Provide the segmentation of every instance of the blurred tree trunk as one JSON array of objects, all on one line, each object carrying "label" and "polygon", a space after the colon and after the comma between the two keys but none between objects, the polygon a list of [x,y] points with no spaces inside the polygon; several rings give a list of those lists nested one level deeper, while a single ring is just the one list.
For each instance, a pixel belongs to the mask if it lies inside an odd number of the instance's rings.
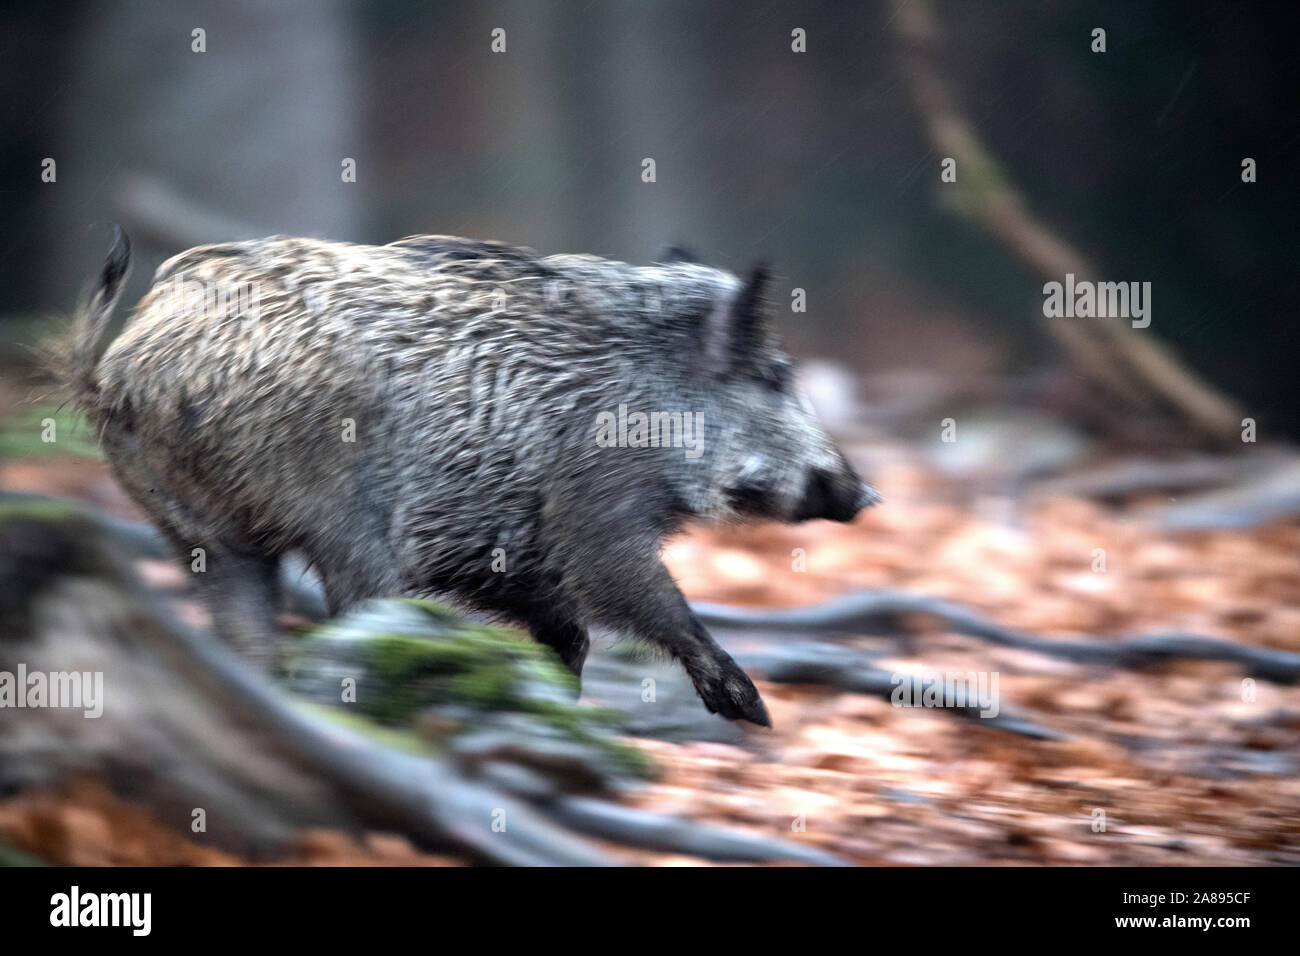
[{"label": "blurred tree trunk", "polygon": [[[591,158],[585,169],[572,170],[573,194],[579,199],[580,233],[593,238],[591,252],[636,261],[649,261],[663,245],[676,242],[692,245],[701,234],[707,234],[711,200],[699,187],[710,175],[697,144],[710,130],[705,118],[681,113],[678,105],[699,77],[694,74],[698,64],[681,58],[682,44],[691,38],[684,24],[692,14],[675,4],[663,7],[625,2],[604,2],[590,6],[567,40],[572,74],[578,76],[577,96],[569,97],[567,125],[582,137],[581,150]],[[643,182],[643,160],[655,160],[655,182]],[[587,195],[582,195],[581,182],[587,183]],[[709,91],[696,91],[704,99]]]},{"label": "blurred tree trunk", "polygon": [[[57,209],[51,209],[52,247],[58,250],[47,275],[52,301],[67,303],[86,280],[87,264],[98,262],[106,234],[87,229],[123,217],[119,195],[125,177],[140,176],[164,184],[178,196],[252,231],[360,239],[362,201],[368,178],[378,174],[358,125],[351,6],[346,0],[288,0],[268,5],[248,0],[216,5],[185,1],[165,4],[121,4],[91,8],[84,21],[72,92],[62,98],[70,105],[58,151]],[[144,282],[156,261],[180,249],[148,249],[137,266],[136,284]],[[341,164],[345,156],[357,159],[357,183],[342,183]],[[236,238],[200,223],[195,227],[204,242]],[[195,29],[205,30],[206,53],[193,51]]]}]

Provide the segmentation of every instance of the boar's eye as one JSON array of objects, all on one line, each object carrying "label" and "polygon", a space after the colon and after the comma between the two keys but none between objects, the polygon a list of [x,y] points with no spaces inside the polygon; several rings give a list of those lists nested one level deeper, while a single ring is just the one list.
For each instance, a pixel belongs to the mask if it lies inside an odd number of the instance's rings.
[{"label": "boar's eye", "polygon": [[762,375],[762,382],[768,390],[778,393],[789,393],[793,379],[793,370],[790,363],[783,361],[773,363],[766,368]]}]

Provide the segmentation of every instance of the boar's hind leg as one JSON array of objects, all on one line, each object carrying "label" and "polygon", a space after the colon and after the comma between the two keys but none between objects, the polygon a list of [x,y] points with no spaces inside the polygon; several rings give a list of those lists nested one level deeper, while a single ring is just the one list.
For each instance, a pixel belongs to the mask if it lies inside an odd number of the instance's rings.
[{"label": "boar's hind leg", "polygon": [[279,558],[219,545],[208,546],[205,573],[200,576],[200,588],[218,633],[249,661],[262,668],[270,666],[277,639],[274,620],[279,604],[278,575]]},{"label": "boar's hind leg", "polygon": [[249,660],[262,667],[269,665],[276,638],[274,616],[278,608],[278,558],[224,540],[216,529],[222,524],[204,518],[168,489],[167,483],[151,466],[133,430],[109,424],[100,440],[117,478],[166,535],[210,611],[216,632]]},{"label": "boar's hind leg", "polygon": [[[161,522],[184,566],[188,569],[211,616],[214,630],[244,658],[264,670],[270,665],[277,640],[275,617],[280,605],[279,576],[279,558],[213,541],[205,535],[181,532],[168,522]],[[202,565],[194,551],[202,548]]]}]

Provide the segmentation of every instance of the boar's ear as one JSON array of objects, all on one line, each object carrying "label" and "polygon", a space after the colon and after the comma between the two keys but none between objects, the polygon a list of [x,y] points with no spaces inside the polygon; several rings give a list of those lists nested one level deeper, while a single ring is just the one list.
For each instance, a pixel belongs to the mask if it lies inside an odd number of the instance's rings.
[{"label": "boar's ear", "polygon": [[683,247],[675,245],[669,245],[661,249],[655,260],[656,263],[667,265],[677,263],[699,263],[698,257]]},{"label": "boar's ear", "polygon": [[770,275],[767,263],[759,263],[752,270],[742,287],[730,301],[718,302],[704,320],[703,335],[703,347],[706,363],[710,371],[720,374],[726,372],[736,361],[753,353],[761,345],[762,313],[762,300]]},{"label": "boar's ear", "polygon": [[747,354],[759,345],[763,299],[770,277],[770,270],[766,262],[759,262],[753,268],[744,286],[735,298],[732,308],[734,329],[733,333],[735,346],[741,354]]}]

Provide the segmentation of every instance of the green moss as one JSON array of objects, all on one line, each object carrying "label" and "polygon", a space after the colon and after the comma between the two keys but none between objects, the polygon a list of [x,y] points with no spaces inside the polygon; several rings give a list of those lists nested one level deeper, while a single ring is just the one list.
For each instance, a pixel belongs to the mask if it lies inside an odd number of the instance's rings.
[{"label": "green moss", "polygon": [[544,723],[568,737],[601,750],[624,772],[633,776],[647,778],[653,774],[654,766],[648,755],[635,745],[623,743],[609,736],[618,729],[622,719],[618,711],[610,708],[587,708],[556,706],[552,708],[541,708],[535,712]]},{"label": "green moss", "polygon": [[[46,405],[22,405],[0,423],[0,457],[41,457],[57,455],[76,455],[88,457],[100,457],[100,452],[94,441],[94,431],[83,416],[73,410]],[[54,441],[43,441],[48,420],[53,422]]]},{"label": "green moss", "polygon": [[638,776],[649,776],[653,766],[642,750],[614,738],[621,728],[621,715],[613,709],[584,707],[568,701],[577,693],[576,679],[559,661],[551,649],[506,629],[467,623],[457,613],[431,601],[404,600],[400,604],[417,607],[428,616],[429,630],[424,634],[418,627],[359,638],[365,642],[360,657],[364,686],[356,704],[365,716],[388,725],[408,725],[426,708],[449,708],[484,713],[515,713],[536,717],[541,725],[569,739],[600,750],[620,771]]},{"label": "green moss", "polygon": [[570,694],[574,688],[572,676],[559,665],[545,659],[550,650],[515,637],[505,630],[461,623],[461,627],[426,636],[398,634],[383,635],[370,640],[362,661],[370,683],[364,708],[379,720],[403,720],[431,702],[456,704],[479,710],[519,710],[530,712],[529,697],[521,693],[521,685],[532,678]]},{"label": "green moss", "polygon": [[451,698],[461,702],[471,703],[477,710],[504,710],[517,709],[512,689],[516,679],[507,667],[483,666],[454,676],[448,681],[448,690]]},{"label": "green moss", "polygon": [[430,754],[434,749],[418,735],[412,732],[381,725],[343,709],[299,700],[294,702],[294,706],[309,714],[356,732],[373,741],[407,753]]},{"label": "green moss", "polygon": [[436,622],[445,626],[465,627],[466,623],[462,615],[452,608],[446,605],[429,599],[411,598],[398,599],[401,604],[418,610]]},{"label": "green moss", "polygon": [[15,521],[34,521],[53,522],[80,521],[84,520],[75,507],[60,501],[39,498],[25,499],[20,498],[0,500],[0,523]]}]

